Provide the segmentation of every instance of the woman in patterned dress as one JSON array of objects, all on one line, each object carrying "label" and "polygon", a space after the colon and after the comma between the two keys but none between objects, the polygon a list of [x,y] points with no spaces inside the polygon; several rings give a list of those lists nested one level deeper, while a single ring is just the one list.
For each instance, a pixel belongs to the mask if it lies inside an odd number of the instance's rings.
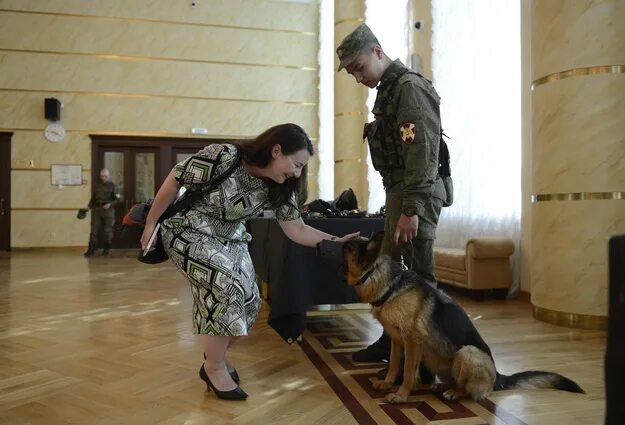
[{"label": "woman in patterned dress", "polygon": [[201,338],[206,359],[200,370],[200,376],[221,399],[244,399],[248,396],[238,385],[238,374],[226,361],[226,350],[240,337],[248,334],[257,317],[261,301],[248,248],[251,237],[246,231],[244,220],[259,215],[266,209],[273,209],[280,225],[287,237],[299,244],[312,247],[324,239],[349,240],[358,234],[352,234],[339,238],[306,225],[300,217],[298,198],[306,199],[306,165],[313,152],[312,143],[303,129],[295,124],[282,124],[267,130],[251,141],[209,145],[195,155],[176,165],[159,190],[147,218],[141,244],[144,249],[161,214],[175,199],[181,186],[194,190],[205,188],[218,178],[222,182],[213,187],[185,213],[181,213],[163,221],[161,233],[163,243],[169,256],[178,268],[189,279],[193,300],[193,329]]}]

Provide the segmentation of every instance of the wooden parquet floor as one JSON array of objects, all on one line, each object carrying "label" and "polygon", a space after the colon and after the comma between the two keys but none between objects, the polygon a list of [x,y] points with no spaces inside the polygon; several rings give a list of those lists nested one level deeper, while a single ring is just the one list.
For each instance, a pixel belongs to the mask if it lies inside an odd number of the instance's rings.
[{"label": "wooden parquet floor", "polygon": [[[301,344],[287,345],[266,323],[266,305],[251,335],[235,346],[229,358],[241,374],[243,388],[251,395],[246,402],[224,402],[207,392],[196,374],[202,360],[201,348],[190,327],[190,296],[185,279],[169,264],[146,267],[124,252],[86,260],[78,250],[13,252],[10,257],[0,256],[0,424],[21,425],[190,424],[355,424],[366,419],[353,413],[356,402],[373,421],[382,424],[399,423],[375,394],[367,391],[367,384],[379,365],[352,365],[348,354],[376,339],[380,328],[367,314],[312,317]],[[605,333],[561,328],[532,320],[528,303],[495,301],[477,302],[461,300],[493,351],[499,370],[506,374],[525,369],[544,369],[562,373],[577,381],[588,392],[584,396],[556,391],[510,391],[493,394],[486,407],[463,404],[481,414],[451,420],[435,414],[455,409],[431,398],[426,409],[408,408],[403,413],[415,424],[602,424],[604,411],[603,364]],[[415,399],[432,396],[416,390]]]}]

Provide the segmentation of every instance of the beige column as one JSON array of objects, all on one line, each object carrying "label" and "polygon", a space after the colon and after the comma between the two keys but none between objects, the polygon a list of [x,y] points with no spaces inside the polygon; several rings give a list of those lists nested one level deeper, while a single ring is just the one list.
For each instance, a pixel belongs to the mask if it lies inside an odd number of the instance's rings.
[{"label": "beige column", "polygon": [[[412,40],[411,53],[411,61],[408,65],[414,70],[421,73],[429,80],[433,80],[432,65],[432,24],[433,26],[431,0],[412,0],[411,5],[411,11],[409,24],[411,27]],[[420,30],[413,27],[418,20],[420,23]]]},{"label": "beige column", "polygon": [[605,328],[607,311],[607,241],[612,234],[625,233],[625,27],[625,0],[533,0],[531,7],[531,53],[532,107],[531,184],[532,197],[531,214],[531,298],[535,318],[567,326],[590,328]]},{"label": "beige column", "polygon": [[532,229],[531,220],[532,204],[531,200],[532,192],[532,183],[531,160],[532,114],[531,101],[532,97],[531,84],[531,31],[531,16],[532,4],[528,1],[520,1],[521,71],[521,138],[522,142],[521,159],[522,163],[521,178],[521,185],[522,203],[520,227],[521,233],[519,251],[520,249],[520,289],[519,298],[525,301],[529,301],[531,296],[531,253],[532,249],[531,238]]},{"label": "beige column", "polygon": [[[367,120],[368,111],[366,105],[368,91],[364,86],[357,84],[353,77],[343,71],[335,74],[335,95],[334,106],[335,112],[334,135],[335,176],[334,185],[335,197],[343,190],[351,187],[356,194],[361,209],[366,209],[368,201],[367,164],[366,165],[367,146],[363,143],[362,134],[364,124]],[[335,46],[339,45],[343,38],[359,25],[364,23],[364,15],[365,9],[364,0],[335,0]],[[335,71],[338,67],[338,60],[335,54]]]}]

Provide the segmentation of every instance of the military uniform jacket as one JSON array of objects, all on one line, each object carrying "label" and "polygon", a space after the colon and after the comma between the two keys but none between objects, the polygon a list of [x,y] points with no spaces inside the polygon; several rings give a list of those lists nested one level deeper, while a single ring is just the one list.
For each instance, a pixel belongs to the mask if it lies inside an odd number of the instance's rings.
[{"label": "military uniform jacket", "polygon": [[[99,182],[96,187],[94,193],[89,202],[88,206],[91,208],[98,208],[108,203],[112,205],[119,201],[120,197],[121,197],[114,183],[110,182]],[[112,207],[110,210],[113,211]]]},{"label": "military uniform jacket", "polygon": [[387,69],[382,76],[373,110],[375,120],[365,125],[363,136],[368,142],[374,167],[382,175],[384,187],[388,189],[398,183],[404,182],[402,205],[403,211],[414,211],[421,217],[424,213],[424,205],[433,197],[445,200],[446,192],[442,180],[438,174],[439,161],[438,157],[441,134],[440,112],[439,110],[440,98],[431,83],[419,74],[412,72],[396,59]]}]

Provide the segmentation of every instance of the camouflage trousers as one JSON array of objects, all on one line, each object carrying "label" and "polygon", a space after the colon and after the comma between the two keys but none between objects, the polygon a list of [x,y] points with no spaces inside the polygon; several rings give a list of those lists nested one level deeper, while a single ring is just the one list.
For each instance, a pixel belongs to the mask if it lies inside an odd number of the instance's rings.
[{"label": "camouflage trousers", "polygon": [[437,287],[437,282],[434,273],[434,260],[433,249],[436,229],[442,207],[442,200],[432,197],[425,207],[424,215],[419,217],[419,225],[417,237],[413,238],[409,243],[399,243],[399,246],[394,246],[393,239],[397,222],[402,212],[402,204],[403,184],[399,183],[386,190],[386,215],[384,231],[385,235],[381,250],[383,254],[390,255],[393,260],[399,261],[403,260],[405,265],[416,273],[433,287]]},{"label": "camouflage trousers", "polygon": [[96,208],[92,208],[91,213],[90,243],[97,244],[99,234],[101,230],[103,234],[103,242],[110,245],[113,238],[114,215],[114,211],[112,207],[107,210],[103,208],[100,207]]}]

